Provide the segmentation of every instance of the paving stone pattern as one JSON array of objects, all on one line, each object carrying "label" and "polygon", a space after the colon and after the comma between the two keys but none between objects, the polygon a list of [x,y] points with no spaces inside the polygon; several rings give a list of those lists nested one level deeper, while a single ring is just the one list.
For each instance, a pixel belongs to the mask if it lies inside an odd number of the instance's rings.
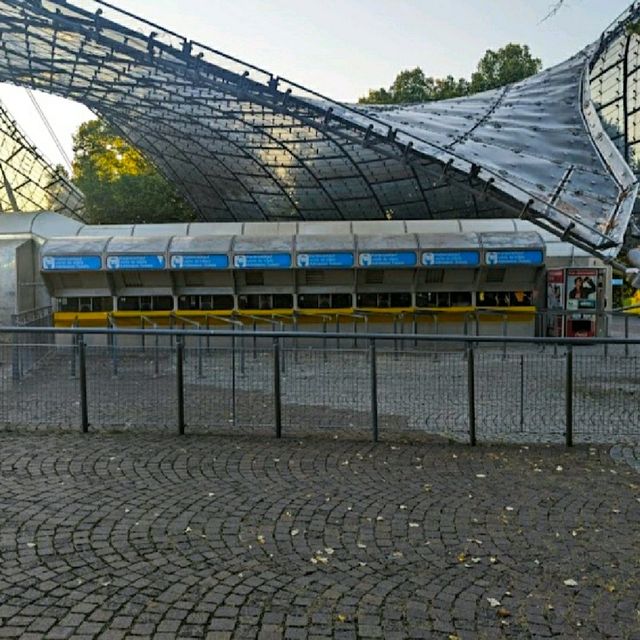
[{"label": "paving stone pattern", "polygon": [[3,433],[0,437],[0,638],[208,638],[363,639],[437,638],[466,640],[505,638],[640,638],[640,475],[629,466],[613,462],[607,449],[580,447],[570,451],[553,447],[469,447],[435,441],[371,444],[330,438],[288,439],[124,433],[113,435]]}]

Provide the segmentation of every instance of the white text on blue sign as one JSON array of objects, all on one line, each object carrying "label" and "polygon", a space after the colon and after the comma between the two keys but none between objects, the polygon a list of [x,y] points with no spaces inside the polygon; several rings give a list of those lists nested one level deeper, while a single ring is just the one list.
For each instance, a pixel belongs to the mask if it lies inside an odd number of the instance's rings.
[{"label": "white text on blue sign", "polygon": [[297,255],[296,263],[299,268],[352,268],[354,264],[354,257],[353,253],[347,252],[338,252],[334,253],[301,253]]},{"label": "white text on blue sign", "polygon": [[286,253],[272,253],[270,254],[239,254],[234,256],[234,267],[238,269],[282,269],[291,268],[292,264],[292,259],[290,254]]},{"label": "white text on blue sign", "polygon": [[464,251],[450,252],[438,251],[436,252],[427,252],[422,255],[422,265],[428,267],[451,266],[478,266],[480,262],[480,256],[478,251]]},{"label": "white text on blue sign", "polygon": [[44,256],[42,260],[42,269],[45,271],[99,271],[102,267],[102,261],[101,257],[97,255],[77,256]]},{"label": "white text on blue sign", "polygon": [[229,265],[229,259],[227,255],[223,254],[177,254],[171,256],[170,261],[171,268],[175,270],[202,269],[212,270],[215,269],[226,269]]},{"label": "white text on blue sign", "polygon": [[107,257],[107,269],[116,271],[119,270],[155,270],[164,269],[165,265],[165,257],[162,255],[147,255],[141,254],[139,255],[134,254],[130,255],[112,255]]},{"label": "white text on blue sign", "polygon": [[417,256],[415,252],[368,252],[359,254],[359,266],[364,268],[379,267],[414,267],[417,263]]}]

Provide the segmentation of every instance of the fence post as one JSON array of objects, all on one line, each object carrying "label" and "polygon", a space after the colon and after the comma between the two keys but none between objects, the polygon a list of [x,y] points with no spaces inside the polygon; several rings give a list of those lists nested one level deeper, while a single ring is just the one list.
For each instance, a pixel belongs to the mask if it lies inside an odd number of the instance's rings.
[{"label": "fence post", "polygon": [[21,378],[21,349],[20,347],[21,343],[20,334],[15,333],[13,334],[12,349],[12,381],[19,381]]},{"label": "fence post", "polygon": [[[625,314],[624,321],[624,334],[625,340],[629,340],[629,314]],[[629,357],[629,344],[625,342],[625,357]]]},{"label": "fence post", "polygon": [[71,338],[72,344],[71,354],[70,369],[70,377],[75,378],[77,374],[76,367],[77,369],[78,345],[78,337],[75,333]]},{"label": "fence post", "polygon": [[477,442],[476,435],[476,412],[475,389],[475,351],[473,343],[468,343],[467,361],[468,367],[468,408],[469,430],[469,441],[471,446],[476,446]]},{"label": "fence post", "polygon": [[282,416],[281,393],[280,359],[280,341],[278,337],[274,337],[273,350],[273,365],[274,379],[273,383],[274,401],[275,425],[275,430],[276,438],[282,438]]},{"label": "fence post", "polygon": [[235,428],[236,424],[236,371],[236,324],[234,324],[232,329],[233,333],[231,339],[231,369],[232,381],[231,379],[232,387],[232,423]]},{"label": "fence post", "polygon": [[177,387],[178,421],[178,431],[180,435],[184,435],[185,431],[184,400],[184,345],[183,336],[179,335],[176,339],[176,381]]},{"label": "fence post", "polygon": [[567,348],[566,357],[566,386],[565,390],[566,400],[566,447],[573,447],[573,366],[574,362],[573,357],[573,346],[569,345]]},{"label": "fence post", "polygon": [[87,433],[89,428],[88,410],[87,387],[86,356],[86,345],[83,334],[78,337],[79,365],[80,406],[81,408],[81,424],[83,433]]},{"label": "fence post", "polygon": [[377,368],[376,345],[375,339],[370,339],[369,345],[369,349],[371,393],[372,434],[373,442],[378,442],[379,438],[378,402],[377,375]]}]

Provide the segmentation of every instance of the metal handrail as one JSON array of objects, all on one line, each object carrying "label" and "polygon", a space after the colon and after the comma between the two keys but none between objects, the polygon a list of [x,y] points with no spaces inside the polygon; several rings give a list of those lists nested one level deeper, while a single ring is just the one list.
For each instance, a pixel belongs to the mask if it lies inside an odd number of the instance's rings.
[{"label": "metal handrail", "polygon": [[[369,340],[386,341],[399,340],[448,343],[452,342],[478,344],[483,343],[492,344],[505,342],[515,344],[551,344],[578,346],[640,344],[640,338],[571,338],[508,336],[468,336],[451,334],[433,335],[413,335],[409,334],[397,335],[386,333],[370,333],[365,336]],[[46,333],[63,336],[84,335],[104,335],[113,337],[127,335],[138,336],[143,335],[176,336],[229,337],[238,336],[237,332],[226,330],[200,330],[155,329],[145,330],[129,328],[55,328],[33,327],[14,327],[0,327],[0,334],[39,334]],[[270,337],[275,340],[279,339],[296,338],[320,339],[325,338],[346,340],[365,337],[361,334],[329,332],[325,333],[309,331],[300,332],[288,331],[266,331],[254,332],[246,329],[242,334],[249,338],[255,336],[261,338]]]}]

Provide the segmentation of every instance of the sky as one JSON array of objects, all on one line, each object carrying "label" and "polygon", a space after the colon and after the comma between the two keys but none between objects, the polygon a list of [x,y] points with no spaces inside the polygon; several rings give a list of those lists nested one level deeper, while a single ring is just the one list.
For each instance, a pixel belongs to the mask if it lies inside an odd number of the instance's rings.
[{"label": "sky", "polygon": [[[341,101],[354,102],[371,88],[388,87],[400,70],[421,66],[427,75],[469,77],[486,50],[499,48],[510,42],[529,45],[534,55],[541,58],[545,68],[561,62],[595,39],[630,4],[630,0],[566,0],[566,4],[555,16],[542,21],[555,0],[321,0],[120,0],[110,0],[113,4],[178,33],[249,62]],[[56,164],[64,161],[23,88],[0,85],[0,98],[45,157]],[[38,93],[37,98],[68,155],[72,157],[72,134],[81,123],[92,118],[92,114],[81,105]]]}]

